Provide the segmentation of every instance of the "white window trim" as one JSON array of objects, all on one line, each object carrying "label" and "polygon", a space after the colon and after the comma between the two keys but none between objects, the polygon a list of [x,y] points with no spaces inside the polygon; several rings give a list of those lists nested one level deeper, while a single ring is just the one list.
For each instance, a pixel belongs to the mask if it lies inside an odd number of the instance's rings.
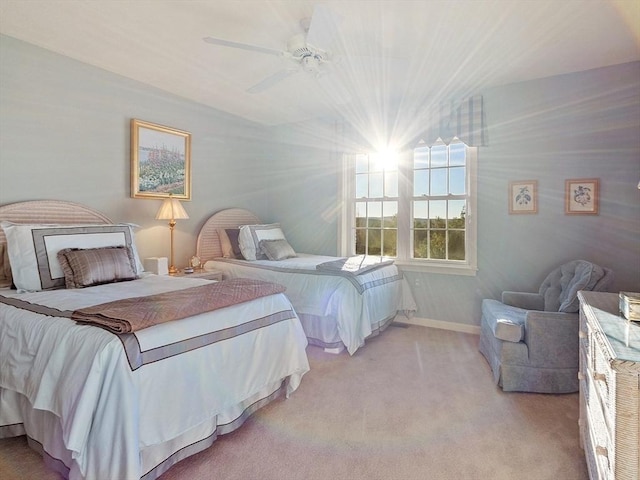
[{"label": "white window trim", "polygon": [[[412,259],[409,254],[410,242],[407,237],[410,233],[410,219],[411,197],[407,192],[412,187],[411,182],[402,182],[399,186],[398,227],[398,256],[394,262],[404,271],[469,276],[475,276],[477,272],[477,179],[478,147],[467,147],[467,163],[468,173],[467,177],[469,197],[469,210],[466,215],[467,253],[467,260],[462,262],[425,259]],[[354,207],[356,202],[352,201],[354,195],[355,181],[353,154],[344,154],[342,161],[342,172],[339,191],[343,195],[339,200],[341,214],[338,227],[338,251],[341,256],[349,256],[354,254],[352,247],[349,243],[350,233],[353,229]],[[407,157],[400,162],[400,177],[412,178]],[[412,150],[404,155],[414,155]]]}]

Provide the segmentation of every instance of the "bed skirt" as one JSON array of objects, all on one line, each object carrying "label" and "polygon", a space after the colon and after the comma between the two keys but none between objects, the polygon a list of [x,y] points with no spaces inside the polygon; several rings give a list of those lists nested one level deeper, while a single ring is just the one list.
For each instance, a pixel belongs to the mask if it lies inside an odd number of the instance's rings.
[{"label": "bed skirt", "polygon": [[[340,338],[338,330],[338,325],[335,317],[327,316],[319,316],[310,314],[298,313],[298,316],[305,332],[309,344],[326,349],[338,349],[342,350],[346,347]],[[379,322],[371,324],[372,332],[365,340],[378,335],[386,329],[392,322],[396,316],[395,314]]]},{"label": "bed skirt", "polygon": [[[141,480],[155,480],[176,463],[211,446],[219,436],[235,431],[255,412],[278,398],[286,395],[288,378],[267,386],[255,395],[215,416],[170,441],[140,448],[140,455],[143,474]],[[45,465],[66,478],[82,478],[69,450],[65,446],[62,436],[62,430],[58,417],[50,412],[32,408],[26,397],[16,392],[0,388],[0,405],[22,418],[22,423],[0,426],[0,438],[5,438],[26,435],[30,447],[42,455]]]}]

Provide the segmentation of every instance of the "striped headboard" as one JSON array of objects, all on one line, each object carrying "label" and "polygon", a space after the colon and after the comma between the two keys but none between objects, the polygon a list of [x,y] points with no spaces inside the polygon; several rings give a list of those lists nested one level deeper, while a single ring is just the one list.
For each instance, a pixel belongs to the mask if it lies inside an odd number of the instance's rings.
[{"label": "striped headboard", "polygon": [[[86,206],[72,202],[51,200],[36,200],[8,204],[0,206],[0,221],[7,221],[22,224],[109,224],[113,223],[110,219],[101,213]],[[6,238],[2,229],[0,227],[0,284],[6,281],[10,265],[5,264],[8,260],[6,249]]]},{"label": "striped headboard", "polygon": [[239,208],[232,208],[219,211],[214,214],[206,220],[199,233],[197,238],[196,253],[203,263],[214,258],[219,258],[223,256],[217,229],[234,228],[244,225],[261,224],[260,219],[254,214],[247,210]]}]

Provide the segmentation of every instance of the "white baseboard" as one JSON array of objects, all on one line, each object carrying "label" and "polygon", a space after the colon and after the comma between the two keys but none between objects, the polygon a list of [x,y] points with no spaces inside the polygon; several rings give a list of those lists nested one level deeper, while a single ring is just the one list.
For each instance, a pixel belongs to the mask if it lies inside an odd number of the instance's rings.
[{"label": "white baseboard", "polygon": [[463,324],[460,323],[443,321],[416,317],[408,318],[403,315],[399,315],[393,320],[397,323],[401,323],[448,330],[478,335],[480,334],[480,328],[479,326]]}]

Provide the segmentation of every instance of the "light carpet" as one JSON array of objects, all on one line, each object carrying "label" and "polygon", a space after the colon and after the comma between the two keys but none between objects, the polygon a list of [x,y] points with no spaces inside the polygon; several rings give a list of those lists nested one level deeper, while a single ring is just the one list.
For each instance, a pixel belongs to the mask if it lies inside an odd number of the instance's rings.
[{"label": "light carpet", "polygon": [[[210,448],[177,464],[162,476],[160,480],[318,480],[337,479],[360,480],[486,479],[497,480],[584,480],[588,478],[584,456],[579,444],[578,394],[554,395],[503,392],[493,384],[489,366],[477,350],[478,336],[418,326],[401,327],[393,325],[350,357],[345,351],[339,355],[328,354],[315,347],[308,348],[311,371],[305,376],[299,389],[288,399],[280,399],[259,411],[238,430],[221,438]],[[58,480],[58,476],[45,468],[41,458],[27,447],[24,437],[0,440],[0,476],[3,480],[24,479]]]}]

